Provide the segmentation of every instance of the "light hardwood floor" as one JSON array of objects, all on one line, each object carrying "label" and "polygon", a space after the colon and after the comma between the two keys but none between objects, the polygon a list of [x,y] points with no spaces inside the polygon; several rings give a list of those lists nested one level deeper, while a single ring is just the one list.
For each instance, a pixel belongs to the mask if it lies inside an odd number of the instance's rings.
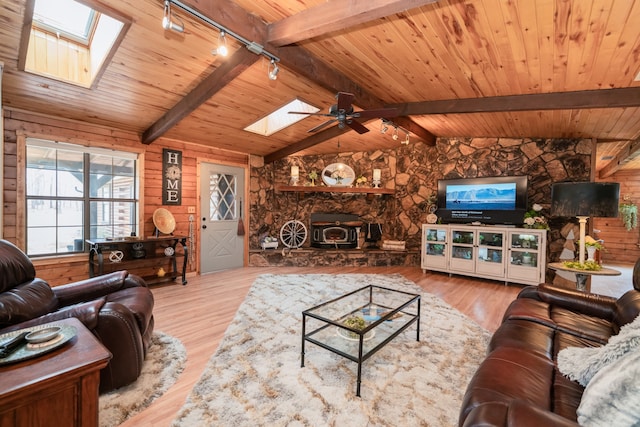
[{"label": "light hardwood floor", "polygon": [[201,276],[190,277],[188,285],[173,284],[152,288],[156,300],[154,312],[156,329],[180,339],[187,349],[188,357],[186,367],[176,383],[167,392],[144,411],[121,425],[126,427],[139,426],[169,426],[204,369],[206,364],[217,347],[227,327],[256,277],[262,274],[305,274],[320,273],[333,274],[356,273],[388,274],[397,273],[416,283],[426,291],[438,296],[488,330],[493,331],[498,327],[506,308],[523,286],[509,285],[494,281],[475,279],[430,272],[424,273],[417,267],[325,267],[321,268],[281,267],[249,267]]}]

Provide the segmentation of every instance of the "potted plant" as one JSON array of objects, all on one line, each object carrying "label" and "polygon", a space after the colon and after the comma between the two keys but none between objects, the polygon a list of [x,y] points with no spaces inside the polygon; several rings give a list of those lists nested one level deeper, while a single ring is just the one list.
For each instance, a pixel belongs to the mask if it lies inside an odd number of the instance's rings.
[{"label": "potted plant", "polygon": [[623,203],[619,207],[619,212],[626,230],[629,231],[636,228],[638,224],[637,219],[637,205],[631,201],[629,195],[625,195],[623,198]]}]

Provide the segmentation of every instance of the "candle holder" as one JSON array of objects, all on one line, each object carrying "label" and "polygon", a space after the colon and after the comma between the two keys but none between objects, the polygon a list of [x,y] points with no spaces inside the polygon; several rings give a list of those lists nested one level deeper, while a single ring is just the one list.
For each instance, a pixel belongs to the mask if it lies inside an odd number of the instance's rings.
[{"label": "candle holder", "polygon": [[373,173],[372,182],[374,188],[380,188],[381,182],[381,170],[379,169],[373,169]]}]

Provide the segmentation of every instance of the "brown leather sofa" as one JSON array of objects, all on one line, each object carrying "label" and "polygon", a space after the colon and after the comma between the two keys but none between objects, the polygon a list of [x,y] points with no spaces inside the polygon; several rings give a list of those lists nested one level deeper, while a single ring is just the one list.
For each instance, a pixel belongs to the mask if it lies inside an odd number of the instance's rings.
[{"label": "brown leather sofa", "polygon": [[101,371],[100,391],[105,392],[128,384],[136,380],[140,373],[153,330],[154,322],[152,311],[154,303],[153,295],[141,278],[126,271],[121,271],[61,286],[51,287],[43,280],[35,277],[35,269],[29,258],[18,248],[8,241],[0,240],[0,334],[14,330],[72,317],[78,318],[103,344],[112,354],[112,358],[106,368]]},{"label": "brown leather sofa", "polygon": [[468,385],[459,417],[459,426],[469,427],[474,426],[577,426],[577,411],[584,389],[580,384],[567,378],[558,370],[556,357],[559,351],[567,347],[595,347],[605,345],[612,335],[617,334],[622,326],[633,321],[640,312],[640,259],[633,268],[633,288],[618,299],[543,284],[524,288],[506,311],[501,325],[491,339],[487,356]]}]

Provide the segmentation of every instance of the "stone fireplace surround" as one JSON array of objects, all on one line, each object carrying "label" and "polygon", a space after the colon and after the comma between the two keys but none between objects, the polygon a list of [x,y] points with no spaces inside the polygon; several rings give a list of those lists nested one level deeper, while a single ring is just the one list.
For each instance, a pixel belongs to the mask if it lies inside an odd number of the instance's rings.
[{"label": "stone fireplace surround", "polygon": [[[430,197],[435,194],[438,179],[449,178],[509,175],[529,175],[528,204],[540,203],[548,214],[551,184],[557,181],[589,181],[593,141],[585,139],[439,138],[434,146],[417,143],[383,151],[289,157],[264,165],[261,158],[252,158],[251,170],[249,239],[250,243],[250,265],[298,265],[292,258],[299,257],[305,258],[304,265],[420,265],[420,226],[426,222],[426,210]],[[285,252],[260,250],[259,231],[278,237],[280,228],[287,220],[298,219],[310,227],[310,215],[316,212],[357,212],[364,223],[382,223],[382,240],[401,240],[406,242],[407,252],[399,252],[374,249],[328,249],[312,248],[308,237],[302,248]],[[369,199],[359,194],[311,193],[305,195],[275,191],[276,185],[288,185],[291,164],[300,166],[300,186],[310,183],[307,174],[314,170],[320,172],[327,165],[339,161],[353,167],[356,176],[365,175],[370,183],[373,168],[382,169],[382,187],[395,190],[393,195]],[[566,222],[551,222],[548,237],[548,261],[556,260],[565,242],[560,232]]]}]

